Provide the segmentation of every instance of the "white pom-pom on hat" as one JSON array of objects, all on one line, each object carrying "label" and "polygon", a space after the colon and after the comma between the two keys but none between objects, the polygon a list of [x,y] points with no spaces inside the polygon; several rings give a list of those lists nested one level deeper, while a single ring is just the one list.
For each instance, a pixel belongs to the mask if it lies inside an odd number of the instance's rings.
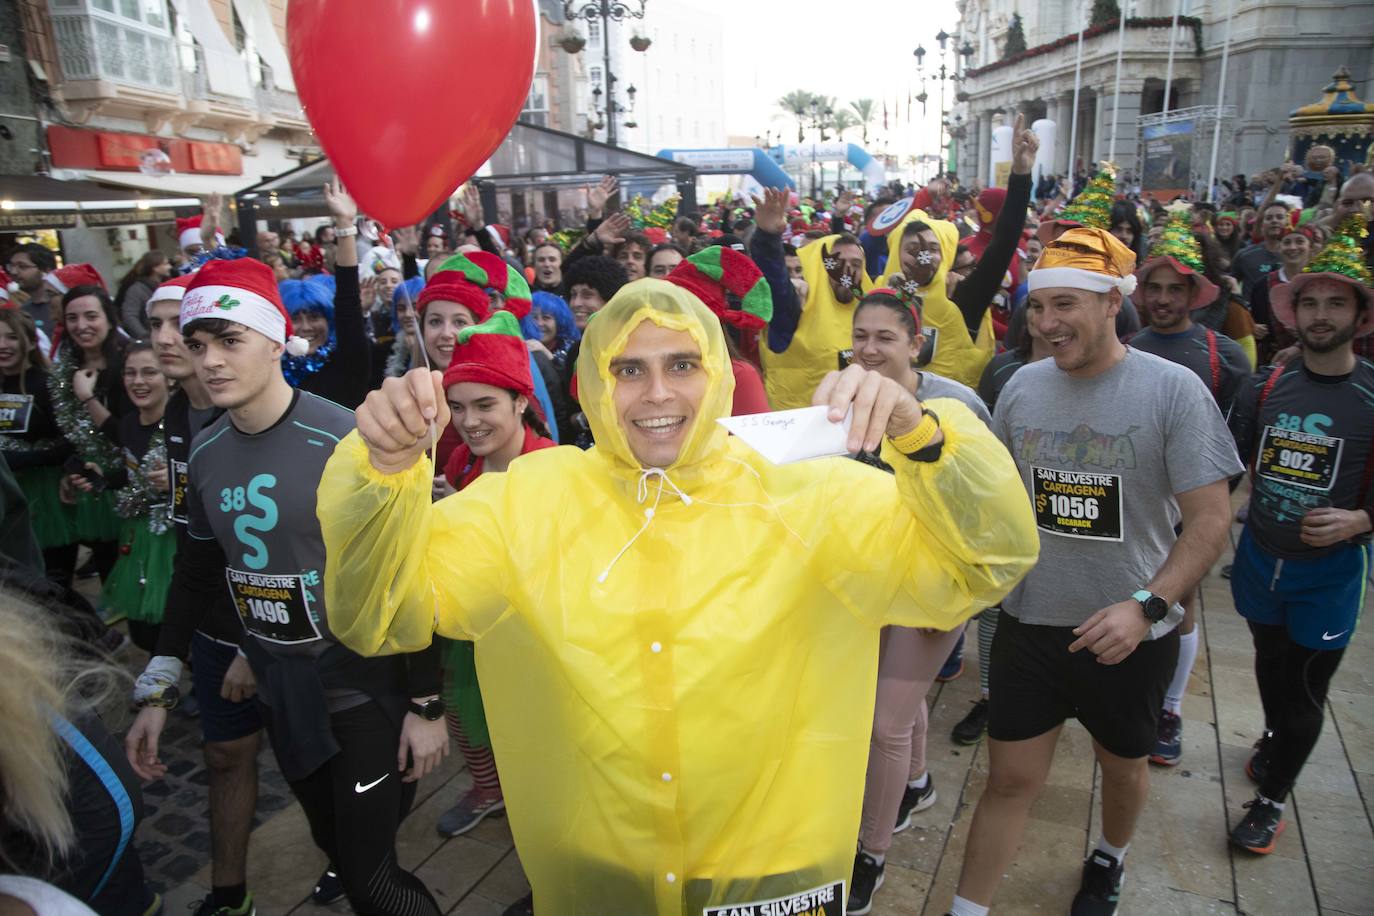
[{"label": "white pom-pom on hat", "polygon": [[307,341],[297,336],[292,336],[286,341],[285,348],[288,354],[294,356],[305,356],[309,351],[309,345]]},{"label": "white pom-pom on hat", "polygon": [[1133,294],[1137,287],[1137,278],[1134,274],[1130,274],[1118,281],[1117,286],[1124,296],[1129,296]]}]

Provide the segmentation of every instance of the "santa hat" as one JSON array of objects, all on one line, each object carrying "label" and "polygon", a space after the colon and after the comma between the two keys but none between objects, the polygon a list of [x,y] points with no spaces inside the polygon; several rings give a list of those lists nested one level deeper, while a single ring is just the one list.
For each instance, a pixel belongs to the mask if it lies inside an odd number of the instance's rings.
[{"label": "santa hat", "polygon": [[1189,309],[1195,310],[1205,307],[1215,301],[1220,292],[1217,286],[1205,276],[1201,248],[1192,228],[1191,216],[1186,206],[1178,209],[1172,209],[1161,235],[1151,247],[1144,263],[1136,270],[1135,275],[1140,284],[1144,284],[1155,269],[1164,266],[1172,267],[1179,275],[1189,278],[1193,288]]},{"label": "santa hat", "polygon": [[[178,239],[178,244],[181,249],[185,249],[189,247],[203,245],[203,240],[201,232],[203,218],[202,214],[191,217],[176,219],[176,231]],[[224,238],[218,231],[215,236],[217,244],[223,244]]]},{"label": "santa hat", "polygon": [[194,273],[175,277],[164,282],[157,287],[150,296],[145,305],[145,314],[151,314],[151,308],[156,302],[168,301],[181,302],[188,286],[195,277]]},{"label": "santa hat", "polygon": [[108,292],[105,283],[96,269],[88,263],[82,263],[63,266],[45,275],[45,281],[60,294],[65,294],[70,290],[80,286],[95,285]]},{"label": "santa hat", "polygon": [[460,272],[468,281],[483,290],[491,289],[501,295],[504,301],[503,308],[515,315],[517,319],[528,316],[531,306],[531,295],[528,284],[518,271],[511,270],[506,262],[497,255],[484,251],[454,254],[445,260],[431,279],[438,280],[444,272]]},{"label": "santa hat", "polygon": [[1283,325],[1295,329],[1295,305],[1304,287],[1317,280],[1335,281],[1350,286],[1364,305],[1364,314],[1355,336],[1361,337],[1374,333],[1374,280],[1364,260],[1362,242],[1368,235],[1367,223],[1363,215],[1357,212],[1343,222],[1327,244],[1307,265],[1299,275],[1286,283],[1278,284],[1270,289],[1271,310]]},{"label": "santa hat", "polygon": [[1070,229],[1057,239],[1047,244],[1029,275],[1028,292],[1034,292],[1040,289],[1063,287],[1081,289],[1101,293],[1117,289],[1127,296],[1134,292],[1137,282],[1132,270],[1135,264],[1135,254],[1107,230],[1079,226]]},{"label": "santa hat", "polygon": [[[747,330],[757,330],[766,326],[772,316],[773,306],[770,287],[753,261],[731,248],[713,245],[693,255],[678,264],[665,279],[693,293],[723,322]],[[726,296],[727,292],[740,297],[740,309],[730,309]]]},{"label": "santa hat", "polygon": [[4,269],[0,269],[0,302],[5,303],[8,307],[11,303],[11,291],[18,288],[16,284]]},{"label": "santa hat", "polygon": [[195,320],[205,318],[225,319],[258,332],[275,342],[284,344],[289,355],[304,355],[308,350],[307,341],[294,335],[294,328],[282,302],[273,270],[262,262],[251,258],[232,260],[210,260],[194,274],[181,300],[180,327],[183,331]]},{"label": "santa hat", "polygon": [[529,351],[521,333],[518,321],[510,312],[497,311],[481,324],[464,328],[459,332],[457,344],[450,363],[443,376],[444,389],[463,382],[475,382],[517,392],[538,410],[539,406],[530,369]]}]

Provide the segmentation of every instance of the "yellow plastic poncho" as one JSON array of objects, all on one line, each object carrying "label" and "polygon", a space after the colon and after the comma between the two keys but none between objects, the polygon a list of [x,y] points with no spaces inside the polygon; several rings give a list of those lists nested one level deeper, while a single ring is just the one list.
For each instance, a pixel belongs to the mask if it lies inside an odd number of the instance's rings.
[{"label": "yellow plastic poncho", "polygon": [[838,353],[851,347],[853,314],[861,295],[874,286],[865,269],[861,276],[861,290],[849,304],[842,304],[835,298],[828,275],[822,263],[823,253],[835,243],[838,235],[830,235],[807,244],[798,251],[804,277],[809,288],[796,331],[787,349],[779,354],[768,348],[765,334],[760,350],[765,386],[769,401],[775,411],[809,406],[814,392],[827,373],[838,369]]},{"label": "yellow plastic poncho", "polygon": [[[1007,592],[1034,563],[1039,545],[1025,490],[1009,454],[974,415],[956,401],[934,400],[947,440],[938,462],[916,463],[885,445],[895,477],[841,457],[775,467],[724,432],[714,419],[730,414],[733,379],[719,321],[693,295],[665,281],[644,279],[625,286],[588,326],[577,368],[581,399],[598,443],[590,452],[564,446],[523,455],[504,474],[487,474],[455,496],[431,505],[431,468],[425,461],[390,477],[373,469],[356,431],[337,446],[320,483],[318,511],[328,552],[325,585],[333,632],[363,654],[409,652],[426,646],[434,635],[476,640],[476,661],[513,834],[541,916],[701,913],[703,907],[771,899],[849,879],[859,820],[873,709],[879,629],[883,624],[951,628]],[[679,458],[662,477],[641,471],[616,420],[609,362],[642,320],[688,332],[702,351],[709,386]]]},{"label": "yellow plastic poncho", "polygon": [[935,374],[958,381],[970,387],[977,388],[984,369],[995,353],[996,345],[990,310],[983,315],[976,341],[971,338],[963,315],[959,308],[946,294],[946,278],[956,259],[959,238],[957,228],[951,222],[930,218],[923,210],[913,209],[889,235],[889,251],[886,269],[886,276],[902,272],[900,255],[903,230],[912,222],[924,222],[933,230],[941,249],[941,262],[931,282],[918,290],[923,300],[922,324],[928,335],[931,328],[938,330],[933,359],[923,368]]}]

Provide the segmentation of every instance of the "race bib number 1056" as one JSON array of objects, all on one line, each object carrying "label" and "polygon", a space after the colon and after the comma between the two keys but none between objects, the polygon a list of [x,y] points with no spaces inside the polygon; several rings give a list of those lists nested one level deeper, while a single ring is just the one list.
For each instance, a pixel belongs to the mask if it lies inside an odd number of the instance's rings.
[{"label": "race bib number 1056", "polygon": [[1079,472],[1032,466],[1033,500],[1038,527],[1042,530],[1057,535],[1119,542],[1123,540],[1121,476],[1113,474]]}]

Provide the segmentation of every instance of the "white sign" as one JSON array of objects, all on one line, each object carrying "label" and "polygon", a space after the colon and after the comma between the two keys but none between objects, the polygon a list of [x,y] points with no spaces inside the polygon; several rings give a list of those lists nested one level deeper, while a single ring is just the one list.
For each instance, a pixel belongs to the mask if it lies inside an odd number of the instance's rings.
[{"label": "white sign", "polygon": [[752,151],[743,149],[737,150],[723,149],[721,150],[683,150],[673,151],[672,156],[673,161],[695,167],[699,172],[751,172],[754,165],[754,155]]},{"label": "white sign", "polygon": [[828,418],[828,408],[823,405],[804,408],[758,414],[720,418],[716,421],[771,462],[778,465],[816,458],[848,455],[847,440],[852,420],[852,412],[847,414],[841,423],[832,423]]}]

